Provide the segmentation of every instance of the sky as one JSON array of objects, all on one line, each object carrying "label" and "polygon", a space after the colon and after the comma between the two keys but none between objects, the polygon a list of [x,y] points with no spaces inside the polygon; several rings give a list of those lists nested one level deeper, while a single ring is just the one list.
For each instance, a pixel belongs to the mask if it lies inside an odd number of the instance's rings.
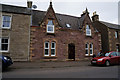
[{"label": "sky", "polygon": [[[114,24],[118,24],[119,23],[118,19],[119,21],[118,16],[118,4],[119,0],[51,0],[53,5],[53,7],[56,13],[65,14],[75,16],[80,17],[83,12],[86,8],[87,7],[90,14],[90,17],[92,17],[93,13],[94,12],[96,11],[99,16],[99,20],[102,21],[109,22]],[[48,8],[50,3],[50,0],[30,0],[33,1],[33,5],[36,5],[37,7],[36,11],[37,10],[47,11]],[[27,5],[27,0],[1,0],[0,3],[5,4],[20,6],[22,6],[26,7]]]}]

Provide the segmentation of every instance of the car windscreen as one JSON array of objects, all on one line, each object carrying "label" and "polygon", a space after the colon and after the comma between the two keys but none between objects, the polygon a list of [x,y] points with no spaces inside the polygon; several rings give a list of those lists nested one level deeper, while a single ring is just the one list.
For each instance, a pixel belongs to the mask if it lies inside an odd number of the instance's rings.
[{"label": "car windscreen", "polygon": [[105,56],[109,56],[110,52],[109,53],[105,53]]},{"label": "car windscreen", "polygon": [[109,56],[110,52],[106,52],[108,53],[103,53],[99,55],[101,56]]}]

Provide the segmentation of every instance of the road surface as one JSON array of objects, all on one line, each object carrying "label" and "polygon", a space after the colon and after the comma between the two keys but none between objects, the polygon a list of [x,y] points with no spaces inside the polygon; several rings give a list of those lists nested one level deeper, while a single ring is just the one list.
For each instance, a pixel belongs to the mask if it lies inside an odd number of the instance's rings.
[{"label": "road surface", "polygon": [[86,66],[71,67],[55,68],[39,68],[35,69],[37,68],[29,69],[10,69],[4,72],[3,71],[2,77],[5,78],[118,78],[118,67],[117,65],[108,67],[98,66],[84,65]]}]

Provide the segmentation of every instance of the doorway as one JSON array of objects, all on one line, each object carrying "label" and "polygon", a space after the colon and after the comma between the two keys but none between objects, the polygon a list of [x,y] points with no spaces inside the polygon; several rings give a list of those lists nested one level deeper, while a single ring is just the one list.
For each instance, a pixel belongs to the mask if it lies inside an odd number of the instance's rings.
[{"label": "doorway", "polygon": [[73,43],[69,43],[71,44],[68,44],[68,59],[72,59],[75,60],[75,45]]}]

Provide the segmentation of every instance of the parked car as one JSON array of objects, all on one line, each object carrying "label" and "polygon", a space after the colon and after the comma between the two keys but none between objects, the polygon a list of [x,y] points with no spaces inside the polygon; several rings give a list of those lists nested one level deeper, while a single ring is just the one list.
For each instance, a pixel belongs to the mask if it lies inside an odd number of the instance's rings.
[{"label": "parked car", "polygon": [[12,59],[8,56],[0,55],[0,60],[2,63],[2,70],[3,70],[9,66],[13,64]]},{"label": "parked car", "polygon": [[94,64],[99,65],[104,65],[109,66],[113,64],[120,64],[120,52],[112,51],[110,52],[102,53],[100,56],[96,57],[95,57],[91,60],[91,64],[94,65]]}]

